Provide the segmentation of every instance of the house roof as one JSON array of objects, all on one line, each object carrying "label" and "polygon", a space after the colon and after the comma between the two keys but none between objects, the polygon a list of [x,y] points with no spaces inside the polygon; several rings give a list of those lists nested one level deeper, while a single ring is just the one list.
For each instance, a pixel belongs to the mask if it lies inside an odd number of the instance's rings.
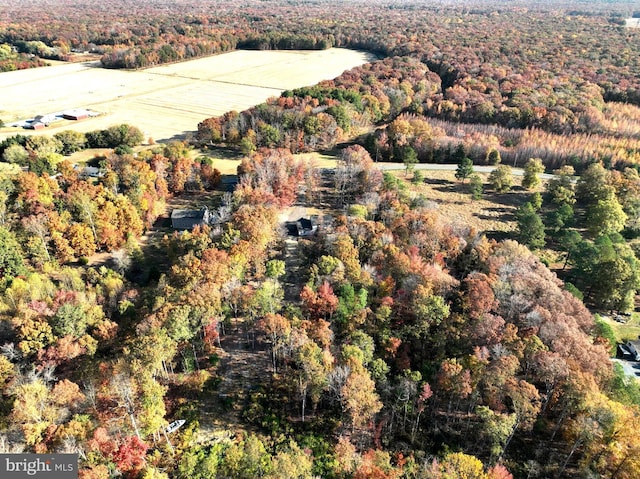
[{"label": "house roof", "polygon": [[203,208],[199,210],[178,209],[174,209],[171,214],[172,227],[175,229],[184,229],[182,230],[192,229],[197,225],[203,224],[207,222],[208,211],[207,208]]},{"label": "house roof", "polygon": [[88,110],[80,108],[76,108],[78,109],[72,109],[63,111],[62,114],[64,116],[80,117],[89,116],[91,112]]},{"label": "house roof", "polygon": [[58,119],[55,114],[48,114],[44,115],[38,115],[34,117],[34,122],[48,123],[52,123]]},{"label": "house roof", "polygon": [[301,218],[303,217],[299,218],[298,223],[299,223],[301,228],[305,230],[310,230],[312,229],[314,225],[312,220],[307,218]]},{"label": "house roof", "polygon": [[203,219],[205,215],[205,209],[195,210],[179,209],[175,209],[172,211],[171,218],[173,219],[196,218]]},{"label": "house roof", "polygon": [[618,345],[619,353],[620,357],[630,360],[635,361],[640,361],[640,340],[633,340],[631,341],[627,341],[626,343]]},{"label": "house roof", "polygon": [[640,340],[628,340],[626,344],[627,346],[628,347],[633,346],[640,354]]},{"label": "house roof", "polygon": [[105,173],[105,172],[102,168],[88,166],[81,169],[80,170],[80,176],[90,177],[97,178],[104,177]]}]

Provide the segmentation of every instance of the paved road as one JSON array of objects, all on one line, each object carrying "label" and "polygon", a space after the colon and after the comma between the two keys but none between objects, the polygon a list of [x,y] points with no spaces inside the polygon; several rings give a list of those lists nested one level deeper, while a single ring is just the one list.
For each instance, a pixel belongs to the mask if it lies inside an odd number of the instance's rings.
[{"label": "paved road", "polygon": [[[415,165],[415,169],[421,170],[440,171],[456,171],[458,164],[441,164],[419,163]],[[375,164],[382,170],[404,170],[405,168],[404,164],[398,163],[379,162]],[[490,173],[498,166],[481,165],[473,165],[474,172],[483,173]],[[524,169],[520,168],[512,168],[511,169],[513,176],[524,176]],[[544,173],[539,175],[541,179],[550,179],[554,177],[554,175]]]}]

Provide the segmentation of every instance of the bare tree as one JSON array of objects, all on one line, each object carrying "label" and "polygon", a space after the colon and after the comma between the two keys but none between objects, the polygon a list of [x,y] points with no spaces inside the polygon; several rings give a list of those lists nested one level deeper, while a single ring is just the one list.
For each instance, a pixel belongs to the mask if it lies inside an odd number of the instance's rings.
[{"label": "bare tree", "polygon": [[21,354],[20,349],[16,348],[15,343],[6,343],[0,347],[0,354],[4,355],[8,360],[13,361],[21,358]]},{"label": "bare tree", "polygon": [[110,389],[114,392],[118,399],[118,403],[119,408],[123,409],[130,419],[133,428],[138,438],[141,438],[135,415],[136,395],[132,383],[132,378],[122,373],[119,373],[112,378],[110,382]]},{"label": "bare tree", "polygon": [[40,239],[42,247],[48,261],[51,261],[51,257],[48,248],[48,244],[50,237],[50,231],[48,225],[48,218],[43,214],[28,216],[22,220],[25,230]]}]

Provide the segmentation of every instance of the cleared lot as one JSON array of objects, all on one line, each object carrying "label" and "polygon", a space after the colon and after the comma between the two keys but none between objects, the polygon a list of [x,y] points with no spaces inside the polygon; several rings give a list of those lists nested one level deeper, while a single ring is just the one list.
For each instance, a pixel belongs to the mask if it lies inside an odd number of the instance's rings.
[{"label": "cleared lot", "polygon": [[[94,63],[69,64],[0,74],[0,117],[6,123],[52,112],[76,108],[87,108],[102,112],[103,116],[79,122],[61,122],[37,133],[50,134],[66,129],[89,131],[121,123],[128,123],[139,127],[146,136],[159,140],[180,136],[196,129],[199,122],[208,117],[219,115],[231,110],[244,110],[286,90],[309,85],[339,76],[343,71],[373,60],[371,54],[343,49],[331,49],[320,51],[235,51],[231,53],[137,71],[107,70]],[[4,128],[0,132],[0,139],[19,133],[34,134],[28,130]]]}]

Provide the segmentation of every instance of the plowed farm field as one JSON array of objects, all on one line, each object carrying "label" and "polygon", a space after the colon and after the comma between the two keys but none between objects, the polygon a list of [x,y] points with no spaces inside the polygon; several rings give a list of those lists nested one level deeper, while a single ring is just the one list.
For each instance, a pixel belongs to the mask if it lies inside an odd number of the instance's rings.
[{"label": "plowed farm field", "polygon": [[[336,48],[320,51],[237,51],[210,57],[135,71],[101,69],[99,63],[66,64],[20,71],[0,73],[0,118],[6,123],[76,108],[88,109],[100,112],[100,116],[80,121],[61,121],[39,130],[37,134],[50,134],[69,129],[85,132],[105,128],[115,124],[128,123],[141,129],[145,136],[157,141],[180,137],[196,130],[199,122],[206,118],[219,115],[231,110],[242,111],[286,90],[315,84],[322,80],[335,78],[344,71],[373,60],[369,53]],[[31,135],[35,132],[19,128],[3,128],[0,132],[0,139],[19,133]]]}]

